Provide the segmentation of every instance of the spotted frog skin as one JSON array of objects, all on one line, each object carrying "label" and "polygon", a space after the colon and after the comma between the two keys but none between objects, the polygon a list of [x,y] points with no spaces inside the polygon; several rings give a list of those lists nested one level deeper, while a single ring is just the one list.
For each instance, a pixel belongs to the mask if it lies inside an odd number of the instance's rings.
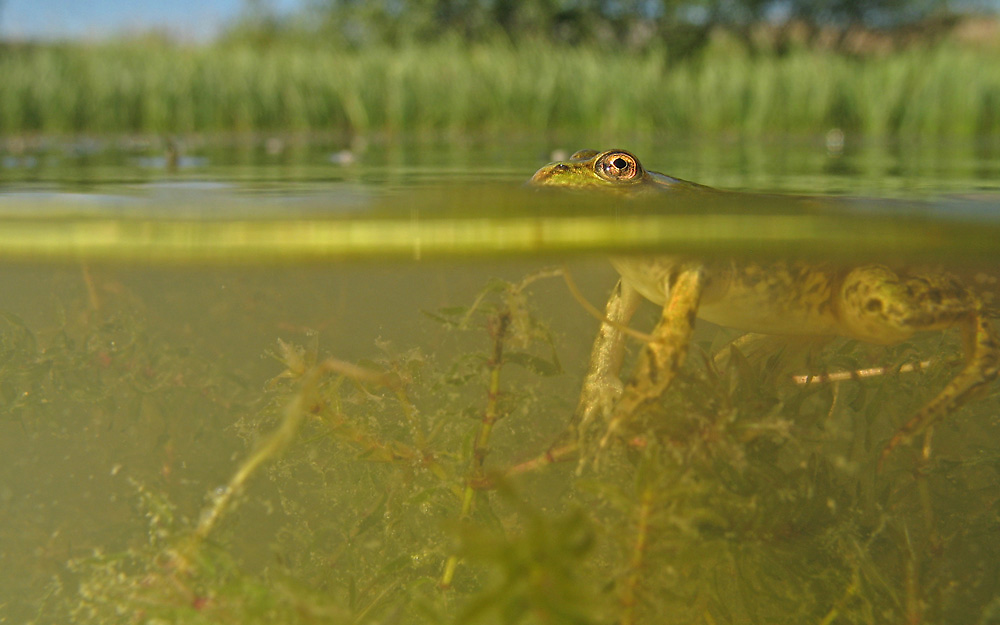
[{"label": "spotted frog skin", "polygon": [[[600,445],[605,447],[615,432],[645,404],[657,398],[668,388],[684,361],[696,318],[748,332],[809,336],[842,336],[878,344],[899,343],[919,331],[943,330],[955,326],[962,329],[966,359],[964,367],[944,389],[910,419],[884,447],[882,459],[896,446],[906,443],[970,399],[986,391],[1000,372],[1000,337],[983,314],[981,301],[956,280],[946,275],[900,276],[885,266],[873,264],[853,268],[794,261],[760,264],[729,261],[704,262],[680,256],[631,256],[611,259],[621,278],[607,303],[604,322],[596,338],[576,420],[581,441],[595,423],[607,423]],[[637,158],[625,150],[580,150],[567,159],[540,168],[530,180],[530,185],[597,190],[627,195],[650,193],[687,194],[714,194],[723,192],[644,169]],[[624,352],[625,330],[642,297],[662,306],[662,314],[651,339],[644,347],[630,381],[623,386],[619,378]]]}]

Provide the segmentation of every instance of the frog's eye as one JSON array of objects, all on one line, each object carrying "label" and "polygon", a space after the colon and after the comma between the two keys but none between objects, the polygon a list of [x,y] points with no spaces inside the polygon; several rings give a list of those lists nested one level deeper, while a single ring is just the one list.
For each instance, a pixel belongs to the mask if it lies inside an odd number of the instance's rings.
[{"label": "frog's eye", "polygon": [[624,151],[610,151],[600,156],[595,163],[595,171],[601,178],[613,182],[628,182],[640,178],[642,174],[642,169],[637,159],[629,153]]}]

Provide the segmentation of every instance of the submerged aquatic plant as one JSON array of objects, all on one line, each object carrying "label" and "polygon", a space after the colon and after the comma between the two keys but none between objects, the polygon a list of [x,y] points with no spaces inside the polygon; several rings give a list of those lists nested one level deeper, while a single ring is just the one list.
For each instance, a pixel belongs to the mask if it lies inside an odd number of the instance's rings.
[{"label": "submerged aquatic plant", "polygon": [[[533,303],[532,287],[546,272],[515,283],[492,281],[471,305],[427,312],[430,322],[447,330],[435,349],[379,343],[372,358],[355,363],[320,353],[319,334],[305,346],[279,341],[273,355],[283,369],[268,382],[225,386],[228,373],[215,370],[194,352],[165,346],[135,311],[142,303],[114,301],[85,306],[56,332],[38,333],[13,315],[3,315],[0,348],[6,419],[21,418],[35,428],[63,413],[48,411],[54,388],[80,404],[104,405],[93,417],[112,418],[115,402],[154,402],[164,394],[193,391],[212,398],[190,408],[235,407],[242,417],[222,432],[245,441],[227,481],[194,507],[204,488],[151,473],[128,480],[130,540],[69,558],[68,569],[57,573],[37,621],[95,623],[652,623],[751,623],[990,622],[1000,593],[998,505],[995,397],[966,408],[962,417],[937,426],[931,455],[899,453],[880,473],[875,470],[881,446],[922,396],[950,375],[946,365],[893,373],[932,354],[957,352],[953,337],[929,336],[889,350],[840,341],[810,351],[785,343],[734,343],[728,333],[702,334],[673,389],[650,407],[596,466],[548,462],[513,471],[553,443],[539,432],[538,421],[568,422],[574,397],[561,394],[560,341]],[[866,379],[795,385],[790,374],[866,368],[874,352],[889,372]],[[175,445],[197,445],[196,436],[174,434]],[[68,385],[80,375],[98,375],[83,385]],[[94,358],[108,366],[93,374]]]}]

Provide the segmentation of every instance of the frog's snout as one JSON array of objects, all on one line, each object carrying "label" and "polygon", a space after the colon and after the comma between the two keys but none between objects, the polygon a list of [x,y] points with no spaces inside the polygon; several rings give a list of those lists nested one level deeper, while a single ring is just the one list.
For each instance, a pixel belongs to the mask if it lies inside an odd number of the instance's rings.
[{"label": "frog's snout", "polygon": [[543,167],[536,172],[527,183],[529,185],[533,185],[544,184],[555,174],[563,173],[568,171],[569,167],[562,163],[557,163]]}]

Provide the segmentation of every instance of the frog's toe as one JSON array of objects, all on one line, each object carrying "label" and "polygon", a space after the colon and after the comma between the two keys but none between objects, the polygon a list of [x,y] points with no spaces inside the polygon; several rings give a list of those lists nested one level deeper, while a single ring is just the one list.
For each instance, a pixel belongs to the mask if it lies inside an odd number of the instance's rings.
[{"label": "frog's toe", "polygon": [[611,379],[590,380],[585,384],[577,411],[577,421],[580,429],[586,429],[596,423],[608,423],[615,407],[623,393],[624,384],[616,377]]}]

